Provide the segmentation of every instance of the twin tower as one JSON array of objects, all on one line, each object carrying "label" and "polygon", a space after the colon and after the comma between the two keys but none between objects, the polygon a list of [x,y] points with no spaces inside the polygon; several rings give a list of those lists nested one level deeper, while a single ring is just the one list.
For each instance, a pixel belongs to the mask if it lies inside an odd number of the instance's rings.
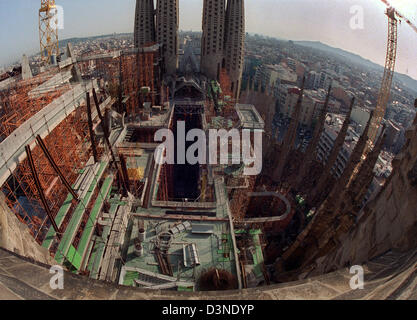
[{"label": "twin tower", "polygon": [[[244,0],[226,0],[212,0],[204,0],[203,13],[203,32],[201,44],[201,73],[211,79],[219,79],[221,69],[225,68],[229,75],[234,95],[238,98],[241,82],[244,58],[245,24]],[[156,42],[163,46],[163,51],[166,74],[175,74],[178,66],[178,55],[179,39],[178,35],[179,19],[179,0],[157,0],[156,11],[154,5],[154,0],[137,0],[136,5],[134,40],[136,47],[142,47]]]}]

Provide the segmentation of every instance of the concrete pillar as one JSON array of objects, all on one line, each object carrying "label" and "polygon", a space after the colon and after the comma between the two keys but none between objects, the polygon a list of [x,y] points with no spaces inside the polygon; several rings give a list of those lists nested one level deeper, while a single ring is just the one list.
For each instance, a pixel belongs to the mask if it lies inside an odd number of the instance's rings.
[{"label": "concrete pillar", "polygon": [[30,68],[28,57],[25,55],[23,55],[21,64],[22,68],[22,80],[28,80],[32,78],[33,77],[32,72]]}]

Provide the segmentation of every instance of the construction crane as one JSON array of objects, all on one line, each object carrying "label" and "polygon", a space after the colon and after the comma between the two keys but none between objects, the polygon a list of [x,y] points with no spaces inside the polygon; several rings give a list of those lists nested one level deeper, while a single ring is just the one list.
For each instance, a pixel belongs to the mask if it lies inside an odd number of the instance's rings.
[{"label": "construction crane", "polygon": [[53,56],[58,57],[59,53],[58,28],[57,14],[57,10],[55,0],[41,0],[41,7],[39,10],[39,27],[40,49],[42,60],[46,63],[50,63]]},{"label": "construction crane", "polygon": [[412,22],[391,6],[389,2],[385,0],[380,0],[388,7],[386,13],[388,20],[388,34],[387,49],[384,73],[380,90],[378,97],[377,104],[372,121],[368,137],[372,145],[376,140],[380,126],[384,117],[389,100],[395,68],[397,52],[398,36],[398,22],[405,21],[413,30],[417,32],[417,27],[411,23]]}]

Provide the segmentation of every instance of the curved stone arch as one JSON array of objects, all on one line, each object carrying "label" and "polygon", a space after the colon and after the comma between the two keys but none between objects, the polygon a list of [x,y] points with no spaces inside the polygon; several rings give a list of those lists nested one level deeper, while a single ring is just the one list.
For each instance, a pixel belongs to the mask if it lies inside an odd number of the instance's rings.
[{"label": "curved stone arch", "polygon": [[286,220],[290,214],[292,209],[291,205],[288,199],[282,194],[278,192],[255,192],[247,194],[250,197],[270,197],[270,196],[278,198],[284,202],[286,206],[286,210],[284,214],[279,216],[273,217],[267,217],[255,218],[247,219],[243,220],[243,222],[248,223],[263,223],[278,222]]}]

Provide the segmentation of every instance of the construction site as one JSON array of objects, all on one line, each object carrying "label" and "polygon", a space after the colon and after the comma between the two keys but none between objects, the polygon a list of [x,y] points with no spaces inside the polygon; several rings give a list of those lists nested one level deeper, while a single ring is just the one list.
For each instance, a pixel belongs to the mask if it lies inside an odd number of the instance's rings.
[{"label": "construction site", "polygon": [[[38,261],[36,250],[47,253],[44,263],[60,265],[75,275],[131,287],[189,292],[246,289],[291,281],[303,276],[323,274],[357,260],[368,261],[415,236],[415,206],[392,210],[402,199],[391,205],[387,192],[393,195],[393,180],[400,179],[404,189],[415,193],[417,152],[415,135],[416,121],[410,131],[403,158],[397,159],[396,170],[384,189],[366,206],[361,205],[373,177],[373,171],[385,136],[380,125],[387,102],[386,91],[392,85],[384,74],[384,90],[377,109],[355,147],[346,167],[338,179],[331,172],[346,136],[350,112],[341,128],[326,163],[316,160],[317,148],[328,110],[330,90],[311,141],[305,153],[294,147],[303,100],[304,82],[301,86],[288,129],[282,141],[278,141],[266,124],[265,110],[268,99],[249,92],[240,92],[242,65],[233,68],[233,56],[206,56],[203,47],[201,72],[194,72],[195,57],[183,56],[172,73],[169,45],[152,36],[140,36],[135,30],[135,48],[92,53],[76,56],[70,42],[63,53],[56,52],[58,38],[47,37],[51,43],[44,46],[44,67],[34,76],[25,56],[15,74],[0,81],[0,177],[2,210],[19,220],[39,248],[27,255]],[[262,132],[263,168],[260,175],[245,175],[244,170],[252,164],[235,161],[231,140],[226,139],[228,164],[191,164],[180,162],[182,155],[175,152],[175,164],[158,162],[167,153],[155,136],[159,129],[169,129],[174,133],[175,149],[181,138],[177,134],[182,123],[186,132],[197,128],[203,131],[237,129],[251,131],[250,150],[254,153],[256,132]],[[225,22],[238,25],[233,19],[244,19],[243,1],[229,2]],[[402,215],[400,226],[393,222],[388,229],[397,230],[388,235],[385,213]],[[379,229],[373,233],[379,244],[366,242],[367,233],[359,230],[370,227]],[[243,56],[244,27],[236,39],[239,55]],[[53,9],[55,1],[43,1],[40,14]],[[208,41],[204,34],[214,26],[203,19],[203,41]],[[364,250],[356,254],[351,250],[361,238]],[[399,18],[394,11],[387,11],[390,23]],[[139,7],[148,1],[138,1],[136,16],[146,14]],[[177,1],[158,1],[156,13],[164,9],[161,3]],[[353,240],[348,235],[356,232],[362,233]],[[186,148],[194,142],[186,140]]]},{"label": "construction site", "polygon": [[[236,237],[243,237],[244,230],[234,230],[235,219],[244,219],[239,203],[229,209],[228,196],[241,197],[252,182],[241,174],[241,166],[176,165],[168,164],[160,165],[155,162],[158,144],[154,139],[155,132],[164,127],[176,132],[179,121],[185,122],[186,130],[231,127],[263,128],[263,120],[252,105],[237,105],[227,90],[228,79],[222,74],[223,90],[217,81],[210,83],[210,96],[193,80],[179,79],[173,91],[159,80],[160,48],[156,44],[143,49],[96,56],[72,57],[70,44],[64,60],[43,73],[28,80],[19,80],[2,91],[3,112],[2,117],[2,149],[5,153],[2,177],[4,199],[18,219],[26,224],[35,240],[50,252],[56,261],[74,272],[98,279],[143,287],[172,288],[194,290],[201,273],[214,268],[228,271],[237,284],[236,276],[240,270]],[[249,259],[254,267],[263,271],[262,247],[256,232],[253,246],[257,251]],[[107,89],[113,86],[119,88],[114,98]],[[264,278],[260,270],[256,276]],[[93,63],[95,69],[87,68]]]}]

